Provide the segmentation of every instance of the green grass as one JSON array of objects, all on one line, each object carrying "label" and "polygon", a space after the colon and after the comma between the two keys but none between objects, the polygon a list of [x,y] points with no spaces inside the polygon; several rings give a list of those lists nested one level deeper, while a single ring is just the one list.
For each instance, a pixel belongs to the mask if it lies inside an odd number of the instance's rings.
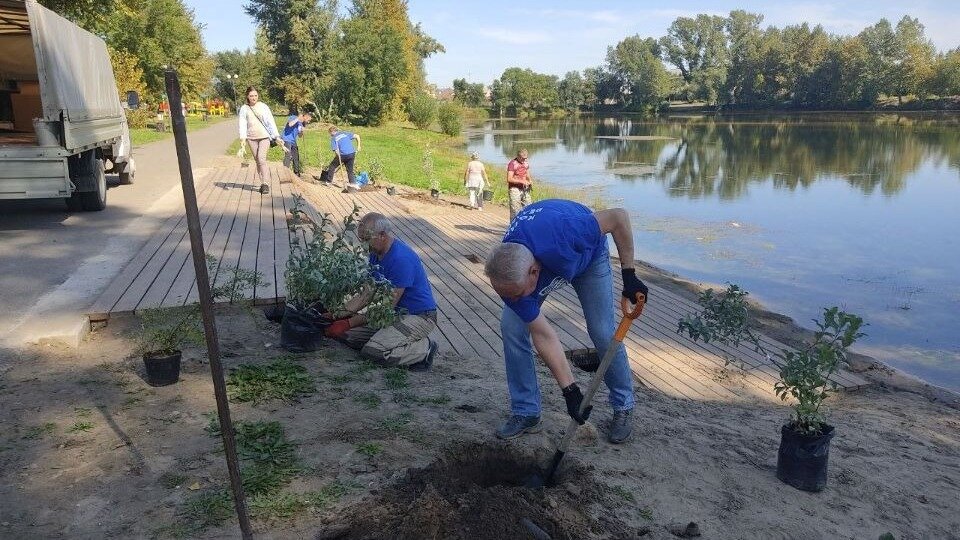
[{"label": "green grass", "polygon": [[54,432],[57,426],[55,423],[49,422],[39,425],[31,426],[27,429],[22,438],[30,440],[41,439],[45,436]]},{"label": "green grass", "polygon": [[375,409],[379,407],[382,402],[381,398],[377,394],[373,393],[364,393],[354,397],[354,401],[362,404],[368,409]]},{"label": "green grass", "polygon": [[[170,129],[170,121],[168,117],[167,122],[168,131],[162,132],[156,131],[155,127],[131,128],[130,131],[131,143],[135,147],[172,137],[173,135]],[[188,116],[186,119],[186,126],[188,132],[212,125],[219,122],[228,120],[237,121],[236,116],[218,117],[211,117],[207,122],[203,122],[201,117],[197,116]]]},{"label": "green grass", "polygon": [[319,510],[328,508],[340,500],[347,490],[343,485],[335,482],[324,487],[317,491],[302,493],[293,493],[283,492],[266,495],[259,495],[252,497],[249,501],[251,517],[261,521],[271,521],[291,518],[309,507]]},{"label": "green grass", "polygon": [[644,519],[648,521],[653,521],[653,512],[649,507],[645,507],[639,510],[639,516]]},{"label": "green grass", "polygon": [[279,422],[273,421],[244,422],[236,422],[235,429],[238,456],[241,462],[241,475],[245,491],[251,495],[274,493],[291,479],[299,470],[293,444],[287,440],[283,429]]},{"label": "green grass", "polygon": [[230,492],[225,490],[218,490],[195,495],[187,499],[180,513],[181,518],[186,522],[181,524],[180,530],[186,531],[185,537],[190,537],[212,526],[219,526],[234,516],[234,506]]},{"label": "green grass", "polygon": [[359,443],[355,445],[357,452],[368,457],[372,458],[380,454],[383,450],[383,446],[378,443],[371,443]]},{"label": "green grass", "polygon": [[169,489],[173,489],[184,484],[188,479],[188,477],[184,475],[176,473],[166,472],[159,477],[158,482],[162,487]]},{"label": "green grass", "polygon": [[386,431],[395,434],[400,434],[406,432],[410,423],[413,419],[413,415],[408,412],[404,412],[395,417],[385,418],[380,421],[380,427]]},{"label": "green grass", "polygon": [[[372,159],[379,159],[383,165],[387,185],[403,185],[426,190],[432,186],[423,169],[423,159],[426,148],[431,148],[434,163],[433,176],[437,179],[442,193],[463,196],[468,195],[462,183],[464,170],[469,159],[465,139],[461,136],[451,137],[434,130],[418,130],[408,123],[390,123],[377,127],[345,127],[361,137],[361,148],[355,164],[355,171],[369,171]],[[333,155],[329,148],[329,137],[326,124],[317,123],[309,126],[298,144],[302,165],[319,169],[329,164]],[[565,190],[538,181],[533,195],[536,200],[548,198],[567,198],[602,207],[602,201],[598,198],[588,201],[582,192]],[[494,202],[506,203],[507,199],[505,163],[494,164],[486,163],[489,184],[486,188],[492,190]],[[268,151],[268,161],[283,161],[283,152],[281,148],[275,147]],[[237,138],[227,150],[227,154],[235,155],[241,143]],[[278,127],[285,121],[285,117],[276,117]]]},{"label": "green grass", "polygon": [[401,368],[391,368],[385,372],[384,377],[388,389],[395,390],[405,389],[409,386],[408,381],[408,370]]},{"label": "green grass", "polygon": [[316,391],[314,379],[303,366],[293,363],[286,359],[281,359],[266,365],[242,365],[231,371],[226,382],[228,397],[232,400],[239,402],[252,402],[256,404],[275,399],[290,402],[296,401],[300,396],[311,394]]},{"label": "green grass", "polygon": [[92,430],[94,426],[94,424],[90,422],[82,421],[78,421],[72,426],[68,430],[68,432],[86,432]]},{"label": "green grass", "polygon": [[610,488],[610,490],[625,500],[631,502],[636,502],[634,495],[628,490],[620,486],[614,486]]}]

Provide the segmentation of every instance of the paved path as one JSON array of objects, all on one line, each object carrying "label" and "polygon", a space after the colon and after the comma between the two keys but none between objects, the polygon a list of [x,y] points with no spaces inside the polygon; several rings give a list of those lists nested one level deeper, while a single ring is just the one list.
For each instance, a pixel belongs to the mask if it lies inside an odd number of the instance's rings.
[{"label": "paved path", "polygon": [[[101,212],[68,213],[62,200],[0,201],[0,337],[8,347],[43,337],[73,336],[78,325],[85,324],[84,313],[110,281],[151,236],[156,229],[173,211],[182,210],[182,201],[179,197],[179,178],[173,138],[134,148],[138,177],[133,185],[113,186],[108,190],[108,208]],[[236,137],[235,122],[227,120],[189,134],[192,163],[195,169],[209,165]]]}]

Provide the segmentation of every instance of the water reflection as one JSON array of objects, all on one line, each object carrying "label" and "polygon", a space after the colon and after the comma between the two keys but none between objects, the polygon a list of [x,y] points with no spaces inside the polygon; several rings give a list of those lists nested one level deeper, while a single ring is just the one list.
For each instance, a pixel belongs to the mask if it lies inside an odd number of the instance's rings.
[{"label": "water reflection", "polygon": [[[960,116],[931,114],[836,114],[707,116],[683,115],[650,120],[639,117],[596,117],[488,122],[467,144],[486,161],[505,164],[521,146],[529,149],[534,177],[601,196],[632,211],[638,257],[696,281],[719,284],[737,282],[770,308],[805,322],[819,315],[821,306],[837,305],[863,316],[871,324],[861,349],[932,382],[960,390],[960,337],[957,333],[960,306]],[[495,182],[506,174],[491,170]]]},{"label": "water reflection", "polygon": [[[566,152],[601,155],[606,168],[622,179],[659,182],[673,197],[734,199],[743,195],[752,183],[772,182],[779,189],[794,190],[807,187],[823,177],[841,178],[866,195],[878,190],[885,195],[894,195],[904,188],[906,179],[925,162],[942,163],[960,171],[960,122],[956,116],[884,114],[866,116],[835,114],[766,118],[761,116],[741,117],[672,116],[659,121],[625,118],[595,118],[548,121],[510,121],[497,123],[497,129],[537,129],[536,133],[494,135],[491,144],[510,159],[521,146],[526,146],[532,157],[552,151],[555,145],[541,142],[552,139],[562,140]],[[658,137],[653,140],[619,140],[599,137]]]}]

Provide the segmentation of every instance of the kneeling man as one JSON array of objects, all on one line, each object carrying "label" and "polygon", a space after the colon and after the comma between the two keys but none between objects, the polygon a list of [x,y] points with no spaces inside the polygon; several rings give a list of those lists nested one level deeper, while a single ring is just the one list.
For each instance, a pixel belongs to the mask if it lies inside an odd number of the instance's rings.
[{"label": "kneeling man", "polygon": [[358,238],[369,245],[371,263],[376,275],[389,281],[393,288],[393,303],[398,312],[398,321],[387,327],[378,330],[367,325],[367,316],[357,313],[371,301],[371,291],[365,291],[348,301],[345,310],[355,315],[332,322],[324,334],[328,337],[342,339],[352,348],[360,350],[362,355],[382,365],[406,367],[413,371],[425,371],[431,368],[438,345],[427,336],[436,327],[437,307],[425,270],[419,257],[408,245],[394,235],[392,222],[380,213],[368,213],[360,219],[357,231]]}]

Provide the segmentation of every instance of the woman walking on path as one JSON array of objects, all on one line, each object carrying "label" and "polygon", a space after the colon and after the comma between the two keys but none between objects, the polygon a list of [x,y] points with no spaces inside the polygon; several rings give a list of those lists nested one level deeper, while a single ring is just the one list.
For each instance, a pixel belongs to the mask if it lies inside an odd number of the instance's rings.
[{"label": "woman walking on path", "polygon": [[475,152],[471,154],[471,159],[468,163],[464,175],[464,185],[467,189],[469,194],[470,205],[472,209],[482,210],[483,204],[483,200],[482,193],[487,183],[487,178],[484,165],[479,159],[479,155]]},{"label": "woman walking on path", "polygon": [[[241,145],[246,141],[256,163],[257,171],[261,180],[261,193],[268,192],[267,182],[268,174],[266,160],[271,141],[278,139],[280,136],[271,111],[267,105],[260,101],[257,89],[251,86],[246,89],[246,103],[238,110],[239,126],[239,136],[241,140]],[[288,151],[284,146],[284,152]]]}]

